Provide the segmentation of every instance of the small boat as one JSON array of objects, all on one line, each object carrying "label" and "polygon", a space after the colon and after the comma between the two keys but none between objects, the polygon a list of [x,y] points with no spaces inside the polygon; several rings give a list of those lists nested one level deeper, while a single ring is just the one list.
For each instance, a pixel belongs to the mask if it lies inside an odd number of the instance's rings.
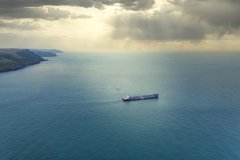
[{"label": "small boat", "polygon": [[142,100],[153,99],[157,99],[158,98],[158,94],[153,94],[151,95],[136,96],[124,96],[122,99],[122,101],[127,101]]}]

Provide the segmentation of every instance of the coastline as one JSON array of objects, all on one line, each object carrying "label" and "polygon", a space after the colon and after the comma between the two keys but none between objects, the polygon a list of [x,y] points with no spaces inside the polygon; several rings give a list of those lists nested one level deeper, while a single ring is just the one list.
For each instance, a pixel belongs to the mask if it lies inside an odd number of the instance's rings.
[{"label": "coastline", "polygon": [[43,60],[38,62],[31,63],[26,65],[16,66],[13,68],[7,68],[0,70],[0,73],[4,73],[8,72],[15,71],[26,68],[27,67],[32,66],[38,64],[39,64],[44,61],[49,61],[46,59]]},{"label": "coastline", "polygon": [[37,50],[25,49],[7,48],[1,49],[0,47],[0,73],[15,71],[37,64],[39,64],[44,61],[49,61],[46,59],[42,57],[54,57],[58,55],[52,51],[45,51]]}]

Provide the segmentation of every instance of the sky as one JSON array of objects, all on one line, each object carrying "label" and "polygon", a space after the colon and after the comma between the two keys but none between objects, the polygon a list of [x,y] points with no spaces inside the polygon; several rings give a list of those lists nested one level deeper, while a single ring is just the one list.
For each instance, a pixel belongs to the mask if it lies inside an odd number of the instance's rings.
[{"label": "sky", "polygon": [[64,51],[155,51],[234,51],[240,51],[240,0],[0,0],[0,48],[53,48],[60,49]]}]

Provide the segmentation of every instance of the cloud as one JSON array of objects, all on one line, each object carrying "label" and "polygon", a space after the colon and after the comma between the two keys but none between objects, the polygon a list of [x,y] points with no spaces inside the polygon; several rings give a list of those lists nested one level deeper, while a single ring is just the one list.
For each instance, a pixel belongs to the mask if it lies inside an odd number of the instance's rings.
[{"label": "cloud", "polygon": [[121,15],[114,17],[112,22],[113,30],[112,37],[119,39],[122,38],[127,38],[139,40],[169,41],[198,41],[206,39],[206,37],[215,37],[216,39],[220,38],[225,35],[230,35],[239,36],[240,30],[240,1],[234,0],[167,0],[164,6],[160,10],[155,10],[155,14],[151,15],[136,13]]},{"label": "cloud", "polygon": [[1,8],[0,11],[0,17],[7,19],[20,19],[24,18],[39,19],[54,20],[62,18],[68,18],[70,14],[70,12],[68,11],[58,9],[49,7],[47,8],[3,8],[5,9]]},{"label": "cloud", "polygon": [[69,11],[51,7],[39,7],[35,8],[31,7],[25,7],[23,8],[0,8],[0,17],[6,19],[27,19],[25,18],[32,19],[39,19],[52,20],[56,20],[66,18],[89,18],[91,17],[84,14],[76,14],[72,13]]},{"label": "cloud", "polygon": [[[66,10],[62,10],[54,8],[54,6],[77,6],[86,8],[93,7],[101,9],[105,6],[118,5],[127,10],[144,10],[150,8],[154,5],[155,1],[153,0],[0,0],[0,18],[14,19],[29,18],[36,19],[55,20],[63,18],[90,18],[90,16],[83,14],[76,15]],[[46,10],[46,6],[48,6],[47,8]]]},{"label": "cloud", "polygon": [[63,6],[61,5],[70,6],[74,6],[87,7],[85,8],[92,7],[103,8],[104,5],[111,5],[120,4],[123,8],[133,10],[142,10],[150,8],[154,5],[155,1],[153,0],[20,0],[0,0],[0,7],[3,8],[13,8],[32,7],[39,7],[48,5],[57,6]]},{"label": "cloud", "polygon": [[15,8],[32,7],[39,7],[49,5],[56,6],[65,5],[74,6],[91,7],[93,6],[93,4],[91,0],[0,0],[0,4],[1,8]]},{"label": "cloud", "polygon": [[93,17],[85,14],[78,14],[76,15],[71,15],[70,18],[73,19],[80,19],[78,18],[82,19],[86,19],[91,18]]},{"label": "cloud", "polygon": [[128,38],[140,40],[149,40],[168,41],[175,40],[173,41],[186,40],[200,40],[204,38],[207,31],[198,21],[172,13],[160,12],[151,16],[147,16],[143,15],[139,16],[139,14],[122,15],[115,18],[112,23],[113,27],[113,31],[112,36],[115,38]]},{"label": "cloud", "polygon": [[155,1],[153,0],[116,0],[112,2],[118,3],[124,8],[130,10],[145,10],[151,8],[155,3]]},{"label": "cloud", "polygon": [[0,20],[0,28],[6,29],[10,29],[25,30],[32,30],[41,29],[41,27],[37,24],[33,23],[32,21],[18,22],[19,21],[15,22],[17,21],[11,22],[7,22]]},{"label": "cloud", "polygon": [[169,2],[177,7],[184,13],[200,20],[202,20],[210,24],[211,25],[218,26],[222,26],[229,29],[230,28],[236,28],[240,27],[240,1],[238,0],[187,0],[168,0]]}]

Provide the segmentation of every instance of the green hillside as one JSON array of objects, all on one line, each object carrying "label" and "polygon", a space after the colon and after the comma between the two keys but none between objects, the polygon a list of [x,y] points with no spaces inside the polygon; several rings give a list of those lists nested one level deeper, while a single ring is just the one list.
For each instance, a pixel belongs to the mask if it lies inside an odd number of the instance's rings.
[{"label": "green hillside", "polygon": [[33,52],[27,49],[0,49],[0,72],[4,72],[16,70],[23,68],[27,66],[39,63],[42,61],[44,61],[44,59],[38,55],[37,55]]}]

